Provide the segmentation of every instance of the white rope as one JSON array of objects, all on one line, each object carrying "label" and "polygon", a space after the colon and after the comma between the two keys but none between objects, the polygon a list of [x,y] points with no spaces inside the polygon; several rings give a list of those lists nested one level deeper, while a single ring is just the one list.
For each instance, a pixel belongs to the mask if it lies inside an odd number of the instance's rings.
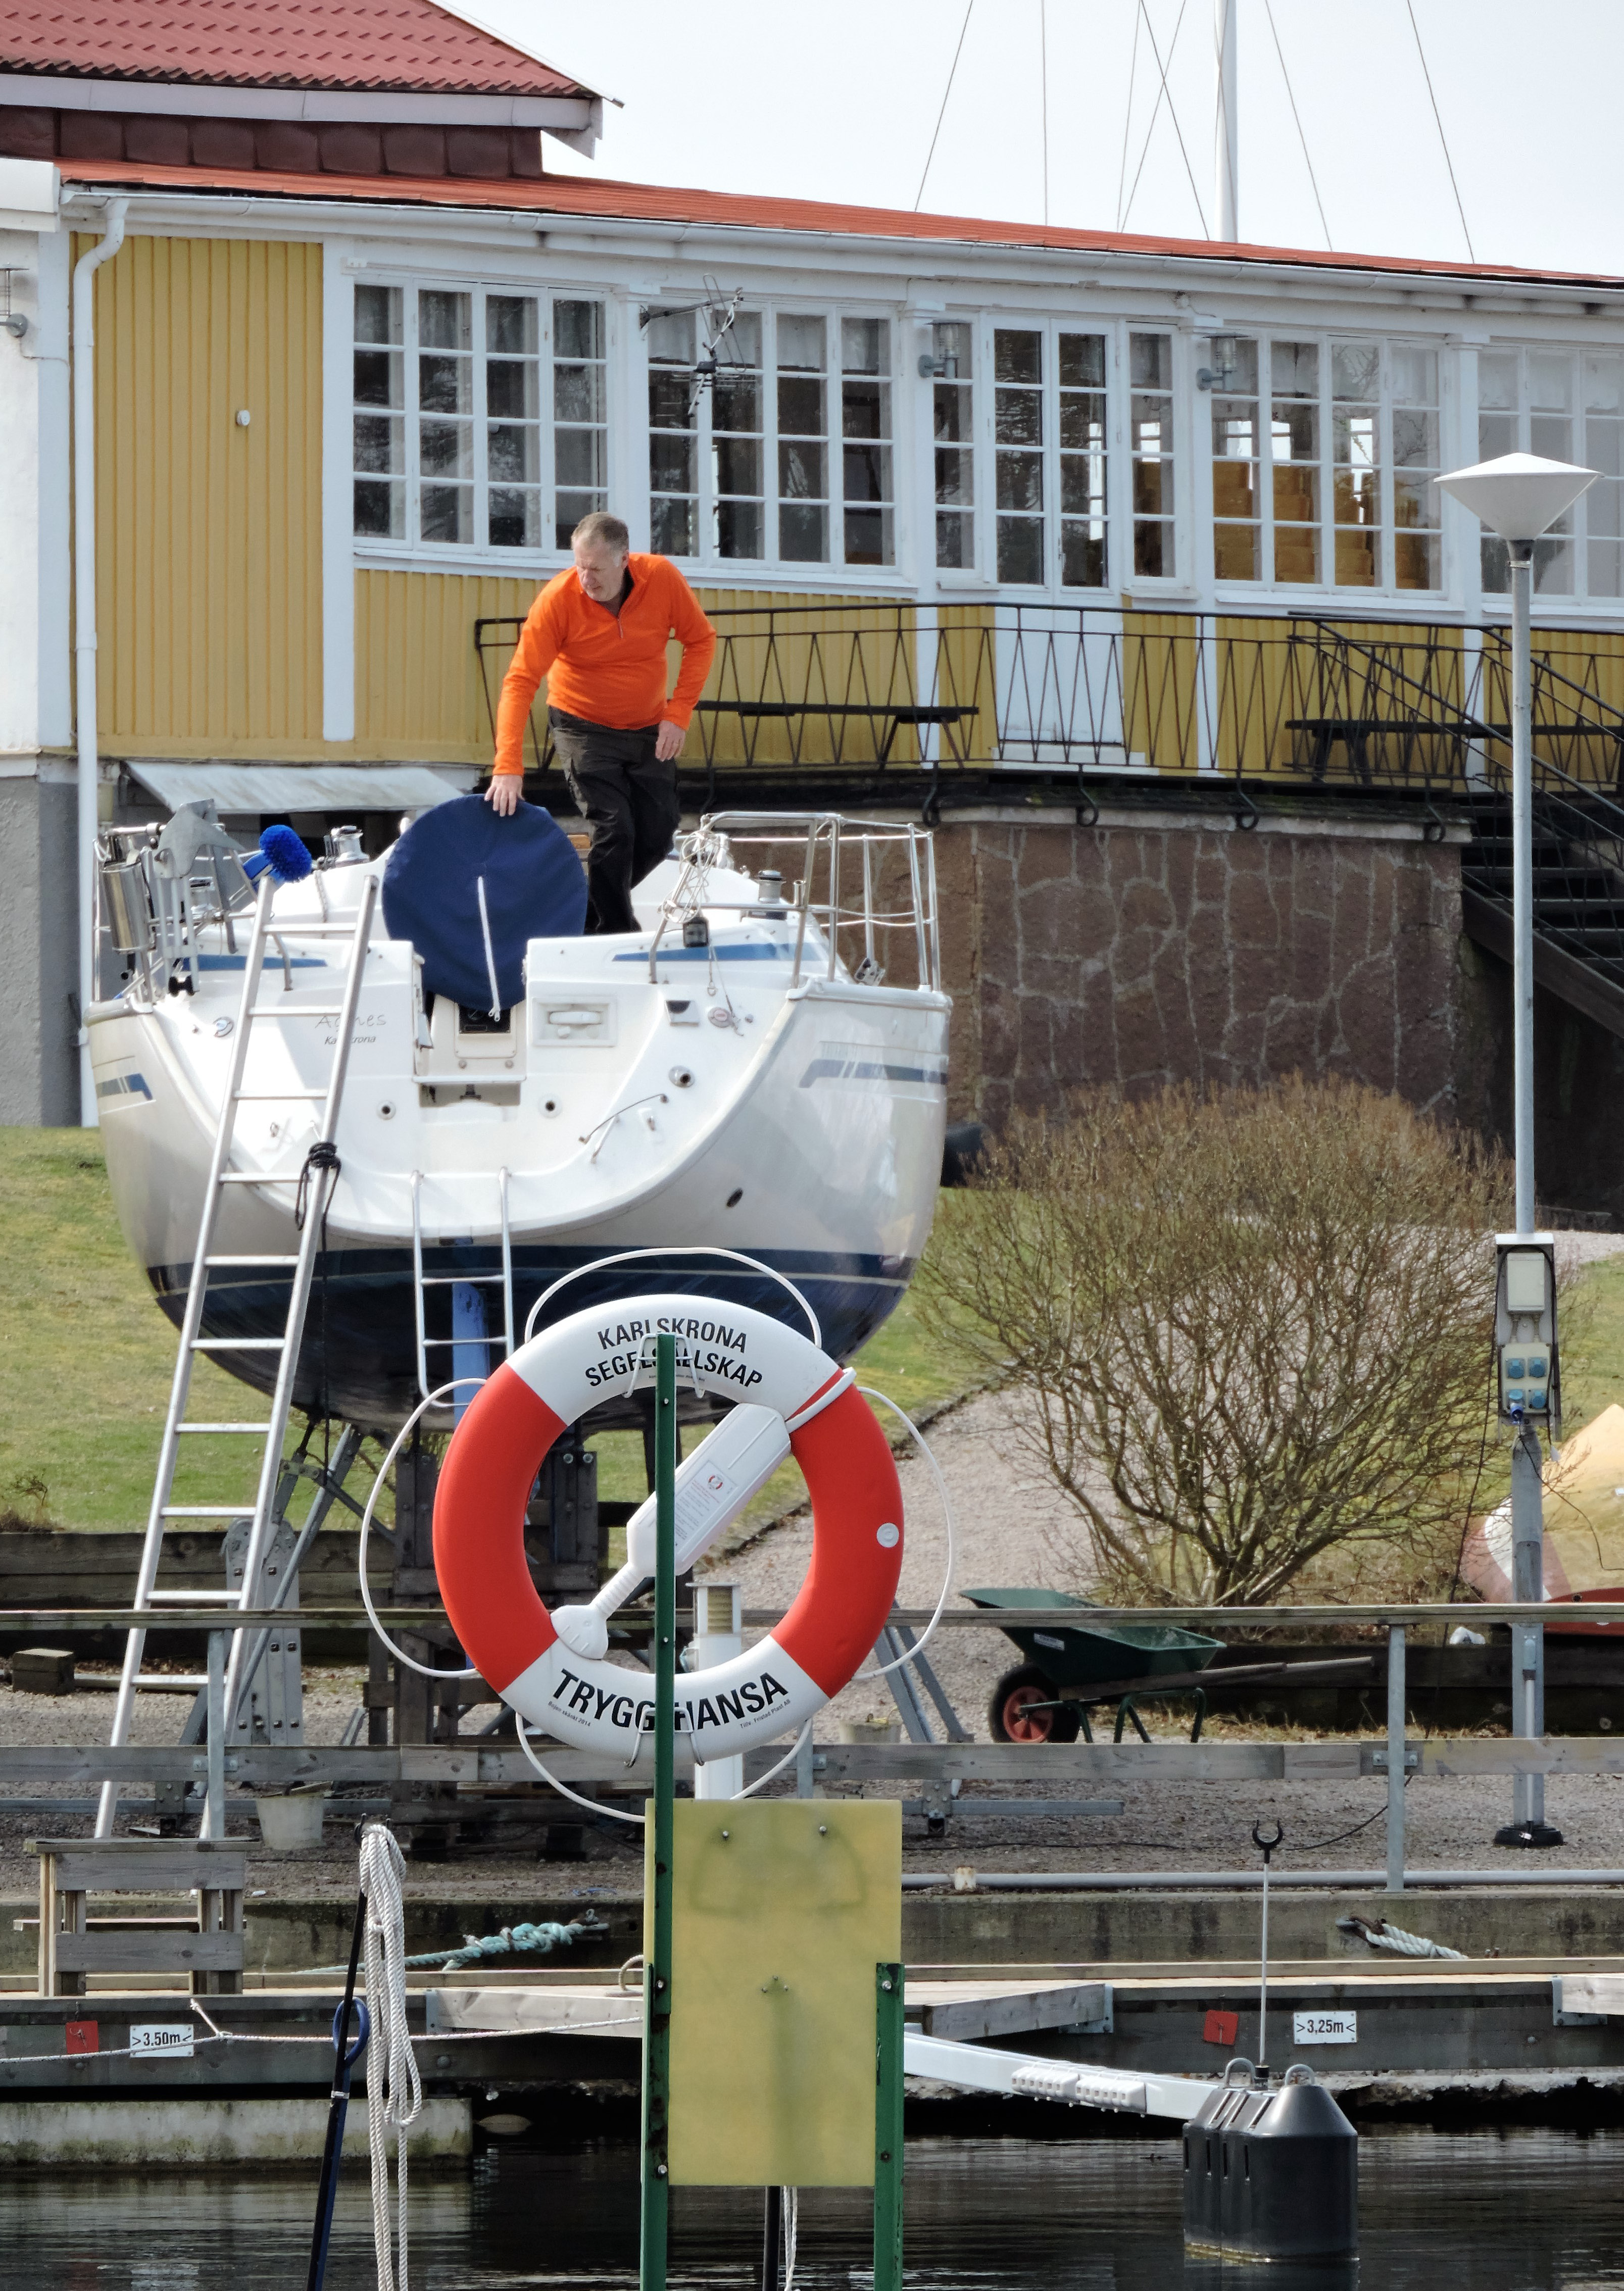
[{"label": "white rope", "polygon": [[423,1400],[413,1412],[396,1438],[376,1475],[364,1510],[359,1535],[358,1564],[361,1596],[373,1629],[397,1662],[428,1677],[450,1679],[479,1676],[477,1665],[458,1670],[443,1670],[420,1663],[399,1649],[384,1631],[373,1602],[367,1579],[367,1542],[375,1507],[386,1476],[404,1444],[424,1411],[462,1384],[484,1385],[485,1378],[465,1377],[449,1380]]},{"label": "white rope", "polygon": [[[374,2241],[379,2291],[407,2291],[408,2264],[406,2131],[422,2110],[422,2087],[406,2022],[406,1985],[403,1893],[404,1860],[394,1835],[381,1823],[368,1822],[362,1832],[359,1858],[360,1884],[366,1894],[365,1987],[371,2019],[366,2086]],[[391,2238],[386,2145],[390,2126],[395,2129],[397,2153],[397,2223]]]},{"label": "white rope", "polygon": [[946,1538],[946,1563],[942,1588],[929,1622],[919,1641],[901,1657],[856,1674],[853,1682],[874,1679],[921,1659],[937,1631],[952,1590],[957,1559],[956,1523],[943,1474],[921,1433],[898,1404],[875,1389],[858,1386],[856,1389],[864,1395],[892,1409],[912,1435],[932,1472],[944,1516]]},{"label": "white rope", "polygon": [[798,2188],[781,2189],[782,2203],[781,2217],[784,2254],[784,2272],[783,2291],[793,2291],[798,2238]]},{"label": "white rope", "polygon": [[608,1266],[640,1259],[703,1255],[742,1264],[764,1274],[788,1291],[803,1310],[810,1327],[814,1344],[823,1349],[821,1326],[808,1299],[793,1282],[773,1267],[747,1254],[720,1246],[696,1244],[665,1247],[643,1247],[616,1253],[570,1270],[544,1290],[533,1306],[526,1322],[525,1342],[530,1341],[537,1318],[550,1299],[568,1283]]},{"label": "white rope", "polygon": [[1338,1921],[1346,1929],[1357,1932],[1372,1949],[1411,1958],[1424,1959],[1433,1958],[1467,1961],[1467,1954],[1395,1925],[1384,1918],[1370,1922],[1355,1917]]},{"label": "white rope", "polygon": [[644,1826],[646,1817],[641,1814],[627,1813],[610,1805],[589,1799],[569,1789],[545,1766],[531,1747],[523,1716],[515,1710],[515,1722],[518,1739],[526,1756],[540,1775],[559,1794],[596,1814],[607,1815],[631,1824]]},{"label": "white rope", "polygon": [[784,1771],[797,1756],[810,1734],[813,1722],[809,1717],[786,1756],[754,1782],[734,1794],[734,1802],[752,1796]]},{"label": "white rope", "polygon": [[484,877],[477,878],[478,897],[489,985],[492,998],[489,1015],[494,1023],[499,1022],[502,1015],[501,999],[486,896]]}]

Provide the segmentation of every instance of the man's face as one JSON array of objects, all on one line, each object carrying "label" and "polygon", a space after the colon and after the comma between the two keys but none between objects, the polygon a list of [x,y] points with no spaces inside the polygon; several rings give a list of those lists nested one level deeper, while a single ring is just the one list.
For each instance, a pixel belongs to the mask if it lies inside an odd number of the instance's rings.
[{"label": "man's face", "polygon": [[612,604],[618,596],[623,584],[627,559],[625,552],[615,551],[600,542],[594,543],[577,542],[574,548],[574,560],[580,585],[589,598],[604,605]]}]

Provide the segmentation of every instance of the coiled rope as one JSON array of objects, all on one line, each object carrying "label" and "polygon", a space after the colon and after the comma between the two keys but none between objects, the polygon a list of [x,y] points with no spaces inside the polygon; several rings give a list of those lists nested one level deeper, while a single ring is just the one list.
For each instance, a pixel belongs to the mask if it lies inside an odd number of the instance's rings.
[{"label": "coiled rope", "polygon": [[1339,1930],[1358,1933],[1372,1949],[1412,1958],[1446,1959],[1466,1961],[1468,1954],[1395,1926],[1384,1918],[1372,1922],[1352,1915],[1337,1920]]},{"label": "coiled rope", "polygon": [[[365,1988],[372,2021],[370,2062],[366,2080],[374,2230],[379,2291],[407,2291],[408,2263],[406,2131],[422,2110],[422,2086],[407,2027],[403,1888],[406,1864],[393,1834],[381,1823],[368,1822],[362,1830],[358,1873],[367,1905],[365,1940]],[[386,2140],[390,2126],[396,2134],[397,2223],[391,2237]]]}]

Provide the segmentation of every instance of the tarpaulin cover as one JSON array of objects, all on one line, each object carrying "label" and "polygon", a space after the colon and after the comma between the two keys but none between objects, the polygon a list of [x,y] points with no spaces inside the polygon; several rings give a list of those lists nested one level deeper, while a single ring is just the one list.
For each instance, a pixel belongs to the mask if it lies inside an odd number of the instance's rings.
[{"label": "tarpaulin cover", "polygon": [[390,938],[409,940],[422,959],[425,989],[470,1008],[488,1009],[492,1001],[491,976],[481,913],[481,882],[499,1003],[504,1009],[522,999],[525,945],[531,938],[578,936],[585,920],[587,896],[584,874],[575,848],[547,812],[521,801],[515,814],[501,818],[482,798],[470,794],[438,804],[407,828],[388,858],[382,882],[382,910]]}]

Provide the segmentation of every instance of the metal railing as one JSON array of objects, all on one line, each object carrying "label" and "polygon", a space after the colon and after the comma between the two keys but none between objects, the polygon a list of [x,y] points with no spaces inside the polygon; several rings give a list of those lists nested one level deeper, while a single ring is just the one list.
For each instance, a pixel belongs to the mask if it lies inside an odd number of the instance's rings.
[{"label": "metal railing", "polygon": [[[820,774],[900,782],[923,772],[932,783],[1011,768],[1050,776],[1105,771],[1213,776],[1243,791],[1248,782],[1333,783],[1405,793],[1467,792],[1509,769],[1510,677],[1507,632],[1439,623],[1348,625],[1317,615],[1258,617],[993,602],[950,606],[806,604],[717,608],[718,652],[694,721],[699,763],[710,777]],[[1624,793],[1624,647],[1604,637],[1548,629],[1535,634],[1535,740],[1546,761],[1587,788]],[[486,617],[473,629],[486,716],[494,727],[496,687],[521,623]],[[535,768],[551,768],[543,711],[535,711],[528,733]]]},{"label": "metal railing", "polygon": [[[695,832],[680,839],[681,871],[651,942],[648,961],[651,981],[668,931],[680,934],[703,914],[732,912],[795,923],[792,989],[816,969],[833,980],[842,961],[856,985],[877,985],[886,981],[899,952],[913,976],[889,983],[939,993],[941,981],[939,921],[934,848],[929,833],[910,824],[856,819],[839,815],[727,812],[703,817]],[[743,861],[759,883],[755,896],[738,901],[720,894],[712,879]],[[783,897],[761,889],[762,881],[783,886],[783,868],[767,869],[767,861],[779,856],[800,869]],[[861,883],[857,898],[844,896],[855,878]]]}]

